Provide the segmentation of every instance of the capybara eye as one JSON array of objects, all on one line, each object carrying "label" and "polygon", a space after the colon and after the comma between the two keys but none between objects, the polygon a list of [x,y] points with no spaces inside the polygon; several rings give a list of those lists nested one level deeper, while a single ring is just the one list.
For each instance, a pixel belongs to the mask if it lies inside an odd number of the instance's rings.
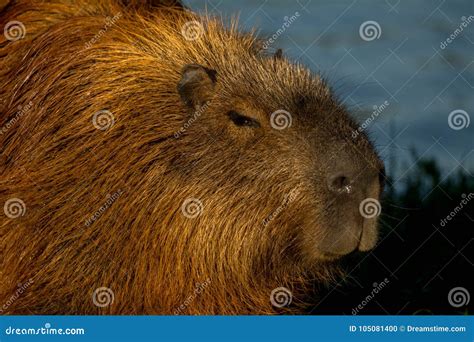
[{"label": "capybara eye", "polygon": [[243,115],[235,111],[229,111],[227,114],[230,119],[232,120],[235,125],[239,126],[256,127],[260,127],[260,123],[254,119],[251,118]]}]

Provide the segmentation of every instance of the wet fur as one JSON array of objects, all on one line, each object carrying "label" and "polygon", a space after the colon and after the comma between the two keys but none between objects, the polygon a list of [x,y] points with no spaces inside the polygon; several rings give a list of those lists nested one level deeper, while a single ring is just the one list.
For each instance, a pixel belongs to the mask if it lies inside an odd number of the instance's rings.
[{"label": "wet fur", "polygon": [[[210,101],[218,107],[221,97],[232,97],[236,82],[240,93],[256,98],[256,104],[277,102],[279,106],[268,111],[309,102],[338,109],[323,81],[302,67],[291,63],[284,58],[276,60],[261,53],[255,35],[239,33],[236,25],[225,30],[220,20],[196,15],[181,9],[128,7],[114,1],[99,1],[100,5],[77,1],[59,1],[43,3],[21,1],[5,8],[0,17],[0,28],[11,20],[19,20],[27,26],[26,38],[15,42],[0,41],[0,127],[16,116],[19,107],[32,103],[32,107],[13,126],[0,136],[0,203],[16,196],[26,203],[26,215],[15,219],[0,215],[0,303],[5,303],[16,291],[18,284],[31,279],[33,283],[5,312],[11,314],[173,314],[195,290],[197,284],[209,281],[209,285],[180,313],[189,314],[266,314],[280,312],[299,312],[304,309],[314,281],[329,281],[337,270],[332,264],[315,264],[299,252],[300,241],[299,222],[289,226],[290,217],[283,213],[267,226],[259,224],[281,204],[285,194],[306,181],[294,165],[310,163],[296,151],[286,165],[277,156],[257,147],[251,153],[263,155],[261,164],[246,165],[245,160],[235,163],[246,147],[239,147],[238,140],[220,144],[205,144],[210,133],[201,125],[192,125],[177,139],[175,135],[191,116],[176,90],[184,64],[198,63],[217,71],[220,95]],[[286,309],[275,309],[269,301],[271,290],[284,285],[293,291],[293,305]],[[183,38],[180,27],[189,20],[200,20],[206,29],[202,39],[190,42]],[[180,205],[189,197],[200,198],[204,207],[203,213],[193,220],[183,217]],[[103,286],[111,288],[116,296],[113,304],[103,309],[92,303],[93,290]],[[91,123],[92,114],[105,109],[113,113],[115,123],[108,131],[97,130]],[[107,201],[107,196],[120,190],[122,194],[89,227],[84,222]],[[120,20],[87,49],[86,45],[104,26],[106,17],[112,17],[121,12]],[[303,191],[297,202],[291,204],[293,212],[307,212],[312,191]],[[300,150],[308,149],[307,138],[301,140]],[[346,132],[346,121],[340,120],[340,132]]]}]

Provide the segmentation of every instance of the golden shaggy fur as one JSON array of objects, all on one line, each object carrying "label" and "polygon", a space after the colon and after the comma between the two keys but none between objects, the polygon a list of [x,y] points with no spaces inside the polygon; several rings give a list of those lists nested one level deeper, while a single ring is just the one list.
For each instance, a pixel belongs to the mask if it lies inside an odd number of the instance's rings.
[{"label": "golden shaggy fur", "polygon": [[[248,130],[241,134],[217,117],[220,108],[233,101],[243,107],[270,113],[279,108],[293,108],[295,104],[330,109],[333,113],[334,129],[324,139],[331,140],[332,135],[349,137],[354,126],[331,96],[329,90],[320,79],[301,66],[263,55],[254,34],[241,34],[234,25],[227,30],[218,19],[201,17],[177,7],[161,7],[159,1],[142,5],[138,2],[64,0],[43,2],[18,1],[6,6],[0,16],[0,28],[13,19],[22,22],[26,29],[25,38],[16,41],[0,40],[0,203],[16,197],[25,203],[25,214],[14,219],[0,214],[0,303],[10,303],[3,311],[9,314],[216,314],[293,312],[302,309],[313,280],[324,281],[331,279],[334,267],[317,261],[301,251],[303,233],[297,227],[315,226],[324,213],[308,216],[314,206],[326,200],[307,181],[307,165],[313,165],[313,148],[306,132],[295,135],[292,141],[258,144],[262,140]],[[217,72],[217,93],[204,113],[182,131],[191,113],[176,91],[183,67],[188,64],[203,65]],[[278,310],[270,302],[271,290],[284,286],[293,291],[293,303],[289,308]],[[204,35],[193,41],[186,40],[181,31],[184,24],[195,19],[203,25]],[[115,296],[112,304],[102,307],[93,304],[93,292],[100,287],[110,288]],[[281,205],[285,195],[301,187],[298,198],[268,224],[261,223]],[[193,219],[182,214],[182,204],[189,197],[202,201],[202,213]],[[92,122],[94,114],[106,110],[112,114],[114,122],[108,129],[98,130]],[[362,137],[357,146],[372,153],[371,145]],[[11,300],[21,283],[31,284],[23,293]]]}]

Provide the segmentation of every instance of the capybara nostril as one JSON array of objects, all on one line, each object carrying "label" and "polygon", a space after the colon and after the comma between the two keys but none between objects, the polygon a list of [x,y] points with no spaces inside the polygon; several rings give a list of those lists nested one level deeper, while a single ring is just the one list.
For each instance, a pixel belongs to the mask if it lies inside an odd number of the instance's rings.
[{"label": "capybara nostril", "polygon": [[[366,219],[358,210],[363,199],[379,200],[380,187],[377,175],[382,163],[364,131],[350,140],[358,126],[343,103],[339,102],[324,78],[279,53],[269,56],[256,35],[243,33],[234,25],[225,25],[221,19],[186,11],[179,0],[105,0],[87,2],[87,11],[82,11],[82,1],[59,0],[51,1],[11,1],[0,13],[0,27],[9,22],[21,22],[27,29],[21,40],[0,42],[0,202],[6,214],[0,212],[0,303],[7,303],[18,291],[18,284],[30,279],[31,286],[8,307],[8,314],[230,314],[305,313],[305,298],[312,299],[314,282],[324,283],[341,273],[332,261],[356,250],[369,251],[377,240],[377,218]],[[297,304],[282,308],[269,301],[274,289],[287,285],[293,288]],[[106,306],[96,300],[104,290],[113,300]],[[11,203],[21,203],[21,213],[10,211]]]},{"label": "capybara nostril", "polygon": [[353,186],[351,178],[350,178],[343,173],[336,173],[338,174],[331,175],[328,179],[328,189],[334,192],[340,194],[344,193],[349,194],[353,192]]}]

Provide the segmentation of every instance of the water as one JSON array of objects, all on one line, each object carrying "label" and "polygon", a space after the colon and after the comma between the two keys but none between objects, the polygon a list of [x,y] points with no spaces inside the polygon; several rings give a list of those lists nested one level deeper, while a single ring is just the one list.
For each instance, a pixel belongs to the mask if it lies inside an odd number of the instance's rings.
[{"label": "water", "polygon": [[[370,119],[366,128],[384,159],[388,161],[394,157],[398,162],[388,166],[397,181],[403,181],[403,177],[408,174],[416,158],[411,157],[410,150],[415,148],[419,156],[437,158],[445,175],[461,170],[472,173],[474,169],[474,121],[467,125],[474,117],[474,16],[474,1],[468,0],[435,1],[427,0],[407,1],[331,0],[308,0],[286,1],[281,0],[235,1],[211,0],[205,1],[189,0],[185,2],[194,10],[209,12],[227,17],[240,13],[240,22],[243,29],[258,28],[261,38],[271,37],[297,11],[299,15],[269,48],[282,48],[287,56],[326,76],[334,86],[338,95],[348,107],[352,108],[361,122]],[[361,37],[360,26],[367,21],[375,21]],[[448,121],[449,114],[456,110],[462,110],[455,113],[451,126],[458,129],[451,128]],[[386,108],[374,114],[374,106],[379,106],[387,102]],[[455,37],[451,43],[445,42],[453,33]],[[454,33],[465,22],[462,32]]]}]

